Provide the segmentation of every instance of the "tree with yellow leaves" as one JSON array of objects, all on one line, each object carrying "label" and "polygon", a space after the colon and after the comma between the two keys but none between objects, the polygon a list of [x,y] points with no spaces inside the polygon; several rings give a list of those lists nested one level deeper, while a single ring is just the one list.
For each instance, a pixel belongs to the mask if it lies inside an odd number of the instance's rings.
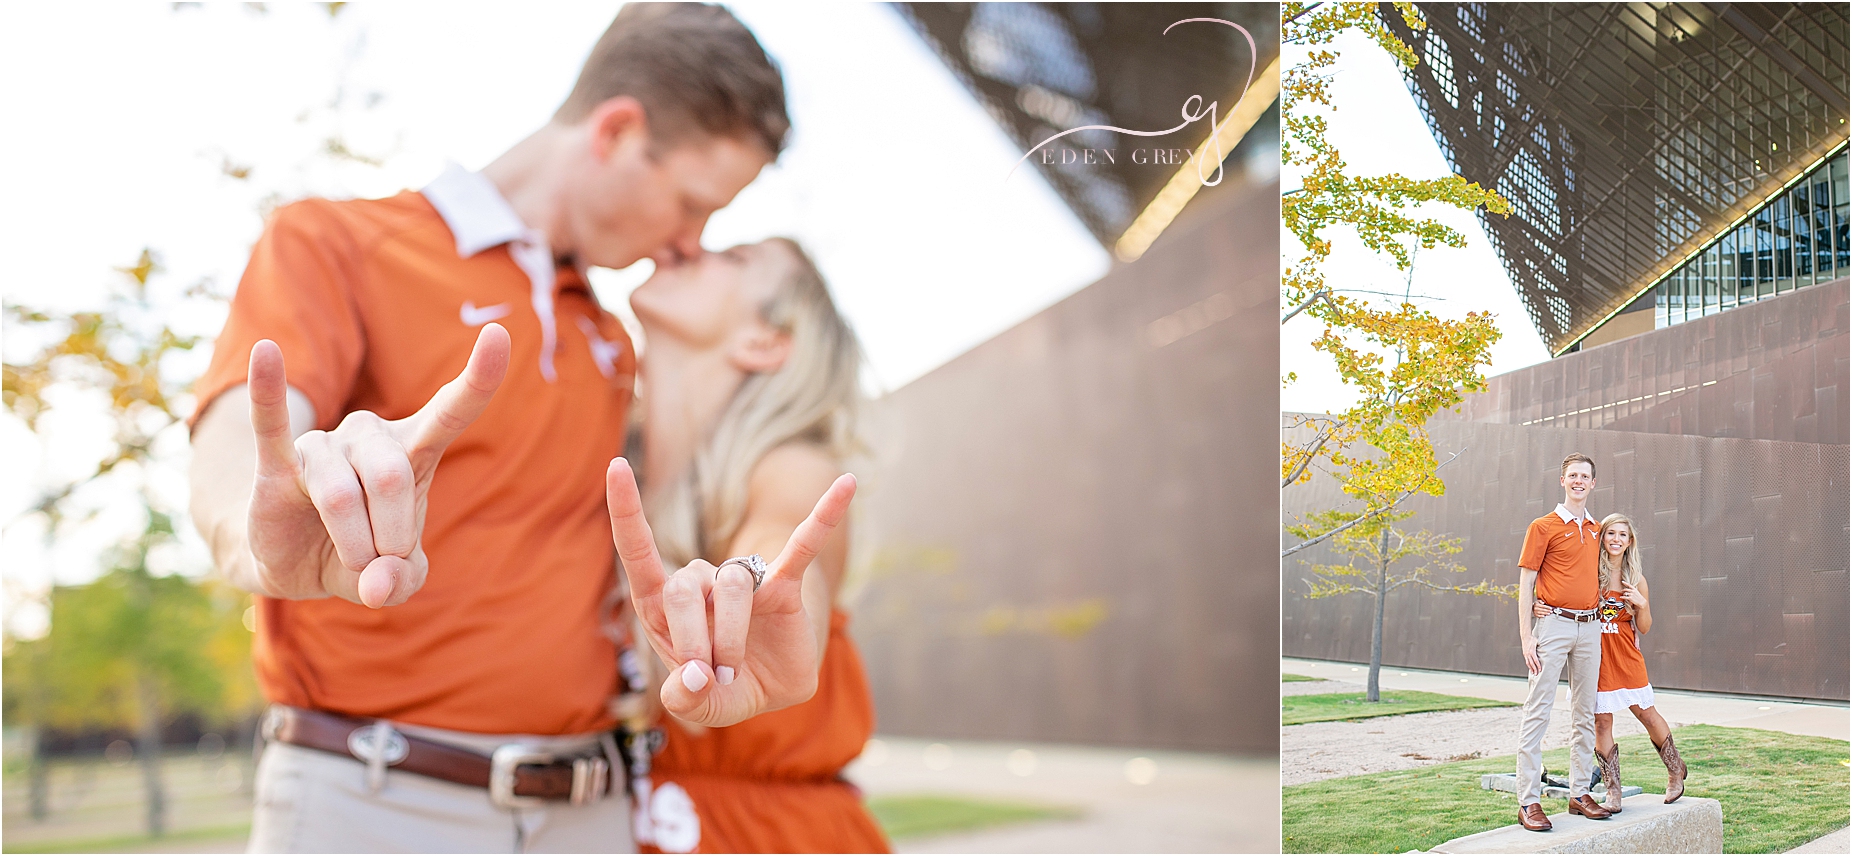
[{"label": "tree with yellow leaves", "polygon": [[[1485,580],[1469,585],[1440,581],[1465,572],[1465,568],[1450,559],[1463,549],[1458,539],[1421,530],[1410,533],[1394,524],[1411,516],[1413,512],[1390,510],[1368,516],[1356,512],[1328,511],[1313,515],[1310,523],[1287,527],[1301,539],[1335,531],[1331,538],[1336,552],[1349,558],[1343,563],[1313,564],[1306,598],[1316,599],[1349,594],[1366,594],[1374,599],[1371,654],[1366,690],[1366,702],[1379,702],[1386,598],[1391,591],[1410,585],[1441,591],[1515,599],[1517,585],[1495,586]],[[1377,497],[1377,504],[1392,507],[1390,497]],[[1391,570],[1400,564],[1406,568],[1398,573]]]},{"label": "tree with yellow leaves", "polygon": [[[183,422],[180,402],[189,384],[174,378],[169,359],[200,344],[198,338],[176,334],[162,319],[178,307],[150,295],[150,283],[161,270],[154,253],[145,249],[134,264],[120,268],[125,280],[101,310],[64,313],[7,305],[8,336],[22,335],[41,343],[25,360],[4,363],[4,405],[37,434],[57,389],[101,393],[114,426],[112,441],[94,467],[82,477],[50,486],[25,514],[42,516],[48,541],[71,531],[70,512],[80,488],[106,480],[139,498],[146,519],[141,531],[105,552],[103,575],[84,585],[55,587],[49,595],[50,633],[34,640],[5,639],[5,716],[8,725],[121,728],[137,734],[136,757],[142,767],[149,834],[165,832],[167,812],[161,766],[162,728],[178,714],[193,713],[212,723],[253,716],[260,703],[249,665],[250,634],[241,622],[250,597],[221,583],[153,573],[149,554],[175,540],[174,509],[166,508],[148,482],[158,437]],[[44,760],[35,746],[29,801],[34,816],[45,815]],[[214,297],[195,286],[181,300],[210,300]]]},{"label": "tree with yellow leaves", "polygon": [[[1283,224],[1304,250],[1283,273],[1284,325],[1300,315],[1325,326],[1313,347],[1331,356],[1341,378],[1361,394],[1358,402],[1342,413],[1291,417],[1289,427],[1311,428],[1309,440],[1282,444],[1282,489],[1307,481],[1320,470],[1338,477],[1346,494],[1363,503],[1361,511],[1313,517],[1325,524],[1294,527],[1301,541],[1282,552],[1286,557],[1386,515],[1414,492],[1442,495],[1445,488],[1426,425],[1432,416],[1485,386],[1481,370],[1500,335],[1490,312],[1473,312],[1458,320],[1443,319],[1404,300],[1388,309],[1350,295],[1359,292],[1328,282],[1322,267],[1332,253],[1331,231],[1348,228],[1369,249],[1389,256],[1401,270],[1410,270],[1416,249],[1466,245],[1463,234],[1411,209],[1432,202],[1507,215],[1511,207],[1500,195],[1456,176],[1417,180],[1398,174],[1364,177],[1351,176],[1338,149],[1328,140],[1331,70],[1340,55],[1331,45],[1336,36],[1356,29],[1411,68],[1419,58],[1378,19],[1378,3],[1287,3],[1282,6],[1284,43],[1309,48],[1306,60],[1290,67],[1283,78],[1283,160],[1304,170],[1303,185],[1282,198]],[[1392,5],[1412,29],[1426,26],[1411,2]]]}]

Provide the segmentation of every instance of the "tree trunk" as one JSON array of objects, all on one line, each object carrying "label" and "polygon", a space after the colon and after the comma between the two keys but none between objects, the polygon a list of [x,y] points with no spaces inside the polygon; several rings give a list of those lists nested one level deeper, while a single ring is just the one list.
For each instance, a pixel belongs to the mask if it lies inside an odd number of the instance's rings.
[{"label": "tree trunk", "polygon": [[165,833],[166,801],[161,773],[162,733],[158,692],[152,679],[144,674],[137,679],[138,716],[137,754],[143,774],[147,811],[147,830],[150,837],[160,837]]},{"label": "tree trunk", "polygon": [[28,795],[30,814],[34,820],[43,820],[49,815],[49,770],[44,744],[44,729],[36,724],[33,728],[28,787]]},{"label": "tree trunk", "polygon": [[1385,608],[1387,589],[1386,573],[1388,564],[1388,545],[1389,529],[1385,526],[1381,537],[1379,566],[1372,631],[1371,659],[1368,675],[1366,697],[1366,702],[1380,702],[1380,674],[1382,661]]}]

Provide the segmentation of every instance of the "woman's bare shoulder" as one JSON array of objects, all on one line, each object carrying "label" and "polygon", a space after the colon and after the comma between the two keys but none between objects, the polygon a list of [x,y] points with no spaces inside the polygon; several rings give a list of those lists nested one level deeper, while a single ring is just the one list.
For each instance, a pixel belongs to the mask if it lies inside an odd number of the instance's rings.
[{"label": "woman's bare shoulder", "polygon": [[794,515],[798,520],[808,515],[820,497],[844,471],[839,461],[820,445],[795,440],[777,447],[765,454],[754,467],[749,478],[749,503],[754,509],[783,516]]}]

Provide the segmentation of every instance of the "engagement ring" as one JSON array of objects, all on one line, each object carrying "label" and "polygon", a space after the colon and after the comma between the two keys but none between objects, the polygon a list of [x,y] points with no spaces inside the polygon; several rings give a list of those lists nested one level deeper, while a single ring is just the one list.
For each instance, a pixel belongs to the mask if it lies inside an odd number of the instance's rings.
[{"label": "engagement ring", "polygon": [[759,588],[768,569],[767,563],[760,554],[752,554],[747,556],[730,558],[722,563],[720,567],[724,567],[728,565],[738,565],[751,574],[755,593]]}]

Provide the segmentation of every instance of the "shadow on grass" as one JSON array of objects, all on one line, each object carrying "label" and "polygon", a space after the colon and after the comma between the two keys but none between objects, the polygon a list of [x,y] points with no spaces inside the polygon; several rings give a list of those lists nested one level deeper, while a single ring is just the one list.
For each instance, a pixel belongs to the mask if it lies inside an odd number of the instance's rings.
[{"label": "shadow on grass", "polygon": [[[1848,742],[1753,729],[1692,726],[1673,731],[1690,772],[1686,794],[1720,800],[1724,818],[1724,853],[1784,852],[1847,825],[1852,786],[1848,784]],[[1513,771],[1515,755],[1496,758],[1439,764],[1416,769],[1341,778],[1283,788],[1283,852],[1390,853],[1429,849],[1447,840],[1516,823],[1516,796],[1479,788],[1480,775]],[[1662,795],[1666,781],[1664,767],[1644,735],[1621,738],[1623,782]],[[1557,772],[1568,768],[1567,748],[1545,752],[1545,767]],[[1544,799],[1544,811],[1553,814],[1567,809],[1564,800]]]},{"label": "shadow on grass", "polygon": [[1365,693],[1359,692],[1288,696],[1282,697],[1282,725],[1293,725],[1329,721],[1351,721],[1377,717],[1414,713],[1496,707],[1516,707],[1514,703],[1471,697],[1412,691],[1382,691],[1379,702],[1372,703],[1364,701]]}]

